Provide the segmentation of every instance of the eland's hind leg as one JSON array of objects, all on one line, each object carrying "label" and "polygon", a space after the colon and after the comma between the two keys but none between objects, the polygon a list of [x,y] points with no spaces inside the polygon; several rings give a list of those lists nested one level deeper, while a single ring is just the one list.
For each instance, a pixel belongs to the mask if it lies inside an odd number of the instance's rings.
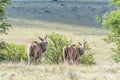
[{"label": "eland's hind leg", "polygon": [[28,56],[28,64],[31,64],[32,60],[30,56]]}]

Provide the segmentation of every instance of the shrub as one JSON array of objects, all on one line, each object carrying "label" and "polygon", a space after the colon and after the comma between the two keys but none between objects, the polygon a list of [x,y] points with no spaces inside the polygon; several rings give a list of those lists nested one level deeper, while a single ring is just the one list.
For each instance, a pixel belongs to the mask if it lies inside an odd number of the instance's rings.
[{"label": "shrub", "polygon": [[53,63],[57,63],[57,64],[62,61],[62,49],[66,44],[70,44],[71,42],[71,40],[67,40],[67,38],[62,36],[62,35],[55,33],[51,33],[53,34],[48,35],[49,41],[47,46],[47,50],[45,54],[44,53],[44,58],[46,62]]},{"label": "shrub", "polygon": [[112,47],[112,51],[115,53],[112,55],[112,57],[116,62],[120,62],[120,48],[114,49]]},{"label": "shrub", "polygon": [[50,11],[48,10],[43,11],[46,13],[50,13]]},{"label": "shrub", "polygon": [[0,61],[1,61],[5,60],[5,56],[1,51],[0,53]]},{"label": "shrub", "polygon": [[6,47],[6,42],[2,41],[0,43],[0,50],[7,48]]},{"label": "shrub", "polygon": [[75,12],[79,11],[78,10],[78,7],[73,7],[72,11]]},{"label": "shrub", "polygon": [[2,41],[0,43],[0,61],[4,60],[5,58],[4,54],[2,52],[3,49],[6,49],[6,42]]},{"label": "shrub", "polygon": [[111,0],[110,3],[111,4],[113,5],[111,6],[116,6],[116,10],[112,10],[104,14],[102,18],[101,22],[104,27],[110,31],[110,33],[108,34],[106,39],[104,39],[105,41],[115,43],[115,47],[117,47],[113,49],[112,47],[112,50],[114,54],[113,53],[112,57],[116,62],[120,62],[120,0]]},{"label": "shrub", "polygon": [[7,45],[7,49],[2,50],[2,56],[4,56],[4,60],[9,61],[17,61],[26,60],[25,47],[25,45],[19,45],[12,43],[8,44]]},{"label": "shrub", "polygon": [[92,64],[90,65],[95,64],[96,64],[96,63],[93,56],[94,54],[89,46],[90,45],[86,45],[85,49],[85,53],[79,58],[79,63],[86,64]]}]

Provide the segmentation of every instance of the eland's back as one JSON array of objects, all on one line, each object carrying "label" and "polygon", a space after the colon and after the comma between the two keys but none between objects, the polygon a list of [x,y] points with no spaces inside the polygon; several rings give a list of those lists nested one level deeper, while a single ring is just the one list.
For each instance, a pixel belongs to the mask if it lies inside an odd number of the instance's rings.
[{"label": "eland's back", "polygon": [[63,49],[63,56],[64,62],[68,61],[67,62],[70,60],[72,60],[72,62],[76,62],[74,61],[76,60],[78,55],[79,55],[79,50],[76,46],[70,45],[72,46],[68,45],[70,46],[65,46]]},{"label": "eland's back", "polygon": [[43,54],[46,50],[46,46],[47,42],[46,37],[44,38],[40,38],[39,36],[39,38],[41,41],[41,43],[40,43],[36,41],[29,43],[27,47],[27,51],[28,63],[29,64],[33,63],[34,65],[35,61],[39,62],[42,55],[42,52]]},{"label": "eland's back", "polygon": [[80,43],[79,42],[80,46],[81,47],[78,47],[74,45],[67,45],[63,47],[63,58],[64,62],[67,62],[68,64],[68,61],[72,61],[72,63],[74,63],[78,62],[79,56],[83,55],[84,53],[84,49],[86,42],[85,40],[82,44]]}]

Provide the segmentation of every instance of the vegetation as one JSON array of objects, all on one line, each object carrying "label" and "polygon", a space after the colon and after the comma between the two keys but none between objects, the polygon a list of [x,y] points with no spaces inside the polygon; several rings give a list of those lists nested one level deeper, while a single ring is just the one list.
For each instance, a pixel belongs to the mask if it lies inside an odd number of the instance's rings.
[{"label": "vegetation", "polygon": [[52,0],[55,1],[59,1],[57,0]]},{"label": "vegetation", "polygon": [[62,48],[66,45],[71,43],[71,40],[67,40],[67,38],[62,36],[62,35],[55,33],[51,33],[53,34],[48,35],[50,41],[48,42],[47,51],[44,55],[46,61],[47,59],[47,62],[52,63],[57,63],[57,64],[61,62],[62,62]]},{"label": "vegetation", "polygon": [[[102,15],[107,11],[109,11],[113,8],[108,8],[107,5],[106,1],[96,0],[93,1],[89,0],[84,1],[84,0],[77,1],[75,0],[74,2],[70,0],[59,0],[55,1],[51,0],[45,1],[38,0],[37,2],[27,1],[13,1],[11,6],[7,7],[7,9],[8,13],[6,14],[9,18],[10,23],[16,26],[18,26],[18,24],[25,25],[25,28],[28,24],[29,26],[33,23],[29,23],[29,24],[24,22],[24,19],[30,20],[32,19],[42,21],[44,21],[56,23],[62,23],[74,25],[80,26],[78,25],[85,26],[98,27],[98,24],[96,24],[94,19],[96,14]],[[15,19],[15,21],[10,20],[14,18],[11,18],[14,17]],[[101,25],[99,25],[99,28],[101,28]],[[20,20],[17,22],[16,19]],[[21,22],[20,18],[21,19],[23,20]],[[10,17],[11,15],[12,17]],[[37,24],[36,26],[38,26]],[[22,25],[21,27],[23,27]],[[42,5],[39,5],[40,4]],[[93,5],[94,4],[96,5]],[[14,14],[11,14],[12,13]]]},{"label": "vegetation", "polygon": [[9,43],[11,44],[6,44],[6,48],[4,50],[3,48],[1,53],[0,57],[1,55],[0,60],[3,61],[11,61],[15,62],[26,61],[27,60],[26,57],[25,49],[25,45],[17,45],[13,43]]},{"label": "vegetation", "polygon": [[13,63],[15,64],[11,63],[1,63],[0,66],[0,79],[3,80],[119,80],[120,78],[120,72],[119,74],[120,69],[119,65],[111,65],[111,66],[106,64],[99,66],[98,65],[92,66],[76,65],[60,65],[62,64],[58,65],[52,65],[46,64],[42,65],[41,63],[41,65],[37,65],[33,66],[20,63]]},{"label": "vegetation", "polygon": [[8,24],[6,19],[5,16],[5,9],[6,5],[10,4],[12,2],[9,0],[0,0],[0,34],[7,33],[5,32],[9,29],[7,28],[10,27],[10,24]]},{"label": "vegetation", "polygon": [[4,60],[5,59],[5,55],[1,52],[3,49],[6,49],[6,44],[3,40],[1,43],[0,41],[0,61]]},{"label": "vegetation", "polygon": [[[5,9],[6,5],[10,4],[12,2],[9,0],[0,0],[0,34],[6,34],[6,32],[8,29],[9,26],[10,28],[10,24],[8,24],[6,19],[5,16]],[[6,43],[4,41],[0,41],[0,62],[2,58],[3,59],[4,59],[3,57],[3,53],[2,55],[1,50],[6,48]]]},{"label": "vegetation", "polygon": [[105,28],[111,31],[110,35],[109,33],[108,36],[108,37],[104,39],[105,41],[110,42],[114,42],[116,47],[111,49],[113,50],[112,51],[115,53],[112,55],[113,59],[117,62],[120,62],[120,0],[112,0],[111,4],[112,2],[112,4],[117,6],[117,9],[115,10],[110,11],[110,12],[105,14],[102,19],[102,23]]},{"label": "vegetation", "polygon": [[96,63],[93,56],[94,56],[94,54],[90,47],[88,46],[90,45],[86,45],[85,50],[85,54],[80,57],[79,60],[80,63],[89,65],[96,64]]}]

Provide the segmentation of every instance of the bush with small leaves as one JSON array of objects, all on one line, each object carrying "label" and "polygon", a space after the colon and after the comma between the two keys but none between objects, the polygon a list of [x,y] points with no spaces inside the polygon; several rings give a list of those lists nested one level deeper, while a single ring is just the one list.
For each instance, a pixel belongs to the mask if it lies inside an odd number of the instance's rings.
[{"label": "bush with small leaves", "polygon": [[90,47],[88,46],[90,45],[86,45],[85,49],[85,53],[81,56],[80,55],[79,62],[80,63],[89,65],[96,64],[96,63],[93,56],[94,56],[94,54]]},{"label": "bush with small leaves", "polygon": [[104,39],[106,42],[110,42],[115,43],[115,47],[113,48],[112,49],[113,53],[112,57],[116,62],[120,62],[120,0],[111,0],[110,4],[113,4],[113,7],[115,4],[117,8],[115,9],[117,10],[113,10],[104,14],[101,21],[100,21],[105,28],[109,30],[110,30],[110,32],[106,38]]},{"label": "bush with small leaves", "polygon": [[6,61],[18,61],[16,62],[22,61],[26,61],[25,47],[25,45],[18,45],[14,43],[9,43],[11,44],[7,44],[7,49],[2,50],[2,54],[3,54],[5,62]]},{"label": "bush with small leaves", "polygon": [[48,34],[49,41],[47,46],[47,50],[45,54],[44,52],[44,58],[42,58],[46,60],[43,60],[49,63],[57,63],[57,64],[61,62],[62,62],[62,48],[66,45],[71,43],[71,40],[67,40],[67,38],[62,36],[63,35],[61,35],[57,33],[53,33],[49,35]]}]

